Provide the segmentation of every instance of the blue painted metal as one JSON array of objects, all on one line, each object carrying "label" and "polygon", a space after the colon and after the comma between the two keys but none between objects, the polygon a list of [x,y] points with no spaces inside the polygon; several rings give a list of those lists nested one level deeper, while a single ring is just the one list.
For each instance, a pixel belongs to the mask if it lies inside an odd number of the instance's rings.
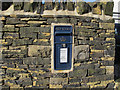
[{"label": "blue painted metal", "polygon": [[[54,26],[54,69],[57,70],[70,70],[72,66],[72,40],[73,42],[72,37],[73,39],[72,32],[72,26],[68,25],[64,26]],[[68,53],[66,54],[68,54],[67,57],[67,63],[60,63],[60,48],[67,48]],[[63,47],[63,44],[65,44],[65,47]]]}]

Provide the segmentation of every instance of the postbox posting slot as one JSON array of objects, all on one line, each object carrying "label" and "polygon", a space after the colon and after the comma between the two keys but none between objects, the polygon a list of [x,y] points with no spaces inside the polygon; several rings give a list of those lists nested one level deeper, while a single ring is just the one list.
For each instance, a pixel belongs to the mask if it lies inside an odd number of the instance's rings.
[{"label": "postbox posting slot", "polygon": [[69,36],[67,35],[71,36],[73,34],[70,32],[55,32],[55,35],[59,36],[57,35],[61,36],[65,35],[63,36]]}]

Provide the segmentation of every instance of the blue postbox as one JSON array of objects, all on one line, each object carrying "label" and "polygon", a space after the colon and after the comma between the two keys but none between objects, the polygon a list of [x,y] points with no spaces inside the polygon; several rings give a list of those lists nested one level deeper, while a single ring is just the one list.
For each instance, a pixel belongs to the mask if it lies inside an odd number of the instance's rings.
[{"label": "blue postbox", "polygon": [[53,49],[54,47],[53,53],[54,57],[53,55],[54,63],[54,70],[70,70],[72,67],[72,63],[73,53],[72,55],[73,51],[73,29],[71,25],[55,25],[53,28],[53,39],[54,37],[53,42]]}]

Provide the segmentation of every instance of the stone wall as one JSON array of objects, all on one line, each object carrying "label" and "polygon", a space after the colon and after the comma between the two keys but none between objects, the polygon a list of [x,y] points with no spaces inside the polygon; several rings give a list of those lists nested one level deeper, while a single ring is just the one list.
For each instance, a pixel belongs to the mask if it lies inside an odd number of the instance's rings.
[{"label": "stone wall", "polygon": [[81,15],[82,14],[88,13],[91,12],[94,14],[101,15],[103,14],[111,16],[113,15],[113,9],[114,3],[112,2],[107,2],[110,0],[104,0],[104,2],[100,1],[102,2],[87,2],[79,1],[79,0],[75,2],[72,2],[72,0],[55,0],[55,2],[52,2],[52,0],[49,0],[49,2],[46,2],[42,3],[42,0],[31,0],[31,2],[26,1],[26,2],[24,1],[23,3],[22,0],[21,1],[21,2],[16,2],[11,0],[11,2],[3,2],[5,1],[0,2],[2,4],[1,8],[3,12],[4,11],[11,7],[13,5],[14,12],[15,11],[19,11],[23,10],[25,12],[33,12],[39,14],[44,14],[42,13],[46,10],[50,11],[48,10],[53,10],[57,11],[62,10],[75,11],[75,9],[77,13]]},{"label": "stone wall", "polygon": [[[95,18],[90,17],[74,16],[51,17],[43,17],[39,15],[29,16],[31,15],[10,15],[6,16],[2,16],[1,18],[3,27],[1,31],[0,32],[2,34],[2,38],[0,38],[0,43],[2,43],[2,47],[0,51],[2,52],[1,70],[0,75],[1,73],[2,78],[0,81],[0,86],[1,84],[3,88],[113,88],[114,86],[114,69],[115,47],[115,43],[114,24],[114,20],[109,20],[105,21]],[[68,73],[51,73],[51,43],[50,39],[51,35],[51,23],[69,23],[74,24],[74,39],[75,43],[74,50],[75,55],[74,56],[74,64],[73,71],[72,71]]]}]

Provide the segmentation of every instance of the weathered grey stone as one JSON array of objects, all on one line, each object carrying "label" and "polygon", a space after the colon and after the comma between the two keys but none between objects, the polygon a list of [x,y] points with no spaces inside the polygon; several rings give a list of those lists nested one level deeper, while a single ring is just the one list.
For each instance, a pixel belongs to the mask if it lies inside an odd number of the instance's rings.
[{"label": "weathered grey stone", "polygon": [[33,10],[32,3],[28,2],[24,2],[24,11],[27,12],[33,12]]},{"label": "weathered grey stone", "polygon": [[2,11],[7,10],[12,4],[12,2],[2,2]]},{"label": "weathered grey stone", "polygon": [[[35,40],[33,40],[33,45],[42,45],[42,46],[49,46],[50,45],[50,39],[44,39],[44,38],[43,39],[35,39]],[[40,36],[39,36],[40,37]],[[42,37],[41,38],[42,38]]]},{"label": "weathered grey stone", "polygon": [[41,78],[37,80],[36,84],[40,86],[41,87],[42,86],[43,87],[48,85],[50,81],[50,79],[48,78]]},{"label": "weathered grey stone", "polygon": [[6,39],[6,41],[1,42],[3,46],[11,45],[13,40],[11,39]]},{"label": "weathered grey stone", "polygon": [[85,2],[77,2],[77,12],[78,14],[82,14],[87,13],[91,11],[91,9],[90,5]]},{"label": "weathered grey stone", "polygon": [[58,10],[60,9],[60,5],[59,0],[55,0],[55,9]]},{"label": "weathered grey stone", "polygon": [[[75,24],[77,24],[77,19],[75,18],[70,18],[70,23]],[[68,3],[69,3],[69,2],[68,1]]]},{"label": "weathered grey stone", "polygon": [[[88,33],[89,32],[93,33],[94,29],[88,29],[84,27],[75,27],[75,35],[79,35],[77,34],[87,32]],[[82,37],[81,35],[80,37]],[[83,36],[84,38],[84,35]]]},{"label": "weathered grey stone", "polygon": [[61,85],[68,84],[68,78],[50,78],[50,84],[55,85]]},{"label": "weathered grey stone", "polygon": [[18,68],[23,69],[27,69],[29,67],[26,65],[18,65],[17,64]]},{"label": "weathered grey stone", "polygon": [[72,2],[69,1],[71,0],[67,1],[67,9],[70,11],[74,11],[74,3]]},{"label": "weathered grey stone", "polygon": [[[38,63],[39,61],[38,62],[38,58],[34,57],[28,57],[23,59],[23,64],[34,65],[38,65]],[[42,61],[42,58],[39,58],[39,59],[40,60]]]},{"label": "weathered grey stone", "polygon": [[64,85],[63,88],[80,88],[81,84],[66,84],[68,85]]},{"label": "weathered grey stone", "polygon": [[109,56],[110,57],[114,57],[115,55],[115,47],[109,47],[108,49],[107,47],[107,50],[105,50],[104,54],[107,58]]},{"label": "weathered grey stone", "polygon": [[44,10],[52,10],[53,8],[53,2],[45,2],[44,6]]},{"label": "weathered grey stone", "polygon": [[69,73],[69,77],[86,77],[87,73],[87,70],[86,69],[82,69],[80,70],[74,70],[74,71]]},{"label": "weathered grey stone", "polygon": [[74,67],[74,70],[78,70],[87,69],[94,69],[95,68],[95,64],[81,64],[80,66]]},{"label": "weathered grey stone", "polygon": [[0,0],[0,10],[2,10],[2,2]]},{"label": "weathered grey stone", "polygon": [[39,65],[40,64],[45,65],[46,63],[46,65],[50,64],[50,59],[48,58],[35,57],[26,57],[28,58],[24,58],[23,61],[24,64],[33,65]]},{"label": "weathered grey stone", "polygon": [[84,16],[85,17],[80,16],[76,18],[80,19],[79,20],[79,22],[91,22],[92,19],[95,19],[96,21],[96,18]]},{"label": "weathered grey stone", "polygon": [[59,73],[55,74],[52,74],[51,77],[56,78],[66,78],[67,76],[67,74],[65,73]]},{"label": "weathered grey stone", "polygon": [[57,18],[57,23],[69,23],[69,18]]},{"label": "weathered grey stone", "polygon": [[92,53],[90,53],[90,57],[93,57],[91,58],[95,57],[99,58],[104,56],[104,53],[102,51],[101,53],[95,52],[97,53],[94,52]]},{"label": "weathered grey stone", "polygon": [[25,78],[22,82],[22,86],[27,86],[32,85],[32,82],[31,78]]},{"label": "weathered grey stone", "polygon": [[26,39],[13,39],[13,43],[12,46],[15,46],[26,45],[32,44],[32,40]]},{"label": "weathered grey stone", "polygon": [[5,85],[10,85],[11,84],[15,85],[16,84],[14,80],[5,80]]},{"label": "weathered grey stone", "polygon": [[34,23],[30,24],[30,27],[40,27],[41,24],[40,23],[32,24]]},{"label": "weathered grey stone", "polygon": [[48,24],[55,23],[57,23],[57,21],[53,18],[48,18],[47,21]]},{"label": "weathered grey stone", "polygon": [[3,53],[3,58],[21,58],[26,56],[27,52],[28,51],[22,50],[3,50],[2,55]]},{"label": "weathered grey stone", "polygon": [[107,2],[106,6],[104,10],[105,15],[108,15],[113,16],[113,10],[114,2]]},{"label": "weathered grey stone", "polygon": [[81,79],[79,78],[70,78],[69,81],[69,83],[74,83],[81,82]]},{"label": "weathered grey stone", "polygon": [[106,66],[114,66],[114,61],[110,61],[106,60],[107,61],[100,61],[101,65]]},{"label": "weathered grey stone", "polygon": [[3,38],[19,38],[19,33],[9,33],[5,32]]},{"label": "weathered grey stone", "polygon": [[42,32],[38,33],[38,38],[41,39],[50,39],[51,35],[51,33],[47,33]]},{"label": "weathered grey stone", "polygon": [[39,14],[43,13],[43,7],[42,9],[43,4],[42,6],[42,1],[38,2],[37,1],[38,5],[37,7],[36,7],[38,15]]},{"label": "weathered grey stone", "polygon": [[13,64],[5,64],[0,66],[2,67],[0,68],[15,68],[15,65]]},{"label": "weathered grey stone", "polygon": [[113,81],[111,84],[110,82],[107,86],[107,89],[112,88],[114,88],[115,84]]},{"label": "weathered grey stone", "polygon": [[9,49],[12,50],[26,50],[28,48],[25,46],[18,46],[12,47],[14,46],[9,46]]},{"label": "weathered grey stone", "polygon": [[88,74],[89,76],[94,75],[101,75],[105,74],[106,70],[105,72],[105,69],[88,69]]},{"label": "weathered grey stone", "polygon": [[16,2],[12,3],[14,4],[14,8],[15,12],[17,10],[22,10],[23,8],[23,2]]},{"label": "weathered grey stone", "polygon": [[92,13],[95,14],[101,15],[102,13],[102,5],[101,7],[100,2],[96,2],[96,4],[95,2],[92,9]]},{"label": "weathered grey stone", "polygon": [[113,23],[99,23],[99,27],[104,29],[113,30],[114,30],[115,26],[115,24]]},{"label": "weathered grey stone", "polygon": [[6,24],[19,24],[20,23],[24,24],[25,22],[24,21],[20,21],[20,19],[18,18],[7,18],[6,20]]},{"label": "weathered grey stone", "polygon": [[50,57],[51,50],[50,46],[45,46],[33,45],[29,45],[28,50],[28,56],[37,56],[46,57],[46,58]]},{"label": "weathered grey stone", "polygon": [[16,63],[17,64],[23,64],[23,59],[19,58],[3,58],[3,62],[9,64],[15,63],[14,64]]},{"label": "weathered grey stone", "polygon": [[[42,34],[45,33],[50,33],[50,27],[24,27],[20,28],[20,35],[21,39],[22,37],[26,38],[30,38],[37,39],[37,32],[42,33]],[[40,37],[39,35],[38,37]]]},{"label": "weathered grey stone", "polygon": [[2,28],[2,31],[14,31],[18,32],[20,30],[18,28],[10,27],[9,27]]},{"label": "weathered grey stone", "polygon": [[[84,22],[83,21],[82,26],[91,26],[88,28],[97,28],[95,29],[99,28],[99,24],[97,23],[92,23]],[[90,30],[89,29],[89,31],[90,31]],[[94,30],[93,29],[93,31],[94,31]]]},{"label": "weathered grey stone", "polygon": [[100,75],[92,77],[82,79],[83,82],[87,82],[86,81],[84,81],[88,79],[90,83],[91,82],[102,81],[109,80],[113,80],[114,79],[114,75],[112,74],[108,75]]},{"label": "weathered grey stone", "polygon": [[106,74],[114,74],[114,66],[106,66]]},{"label": "weathered grey stone", "polygon": [[78,45],[80,46],[75,46],[75,57],[73,58],[78,59],[85,59],[89,58],[89,45]]}]

